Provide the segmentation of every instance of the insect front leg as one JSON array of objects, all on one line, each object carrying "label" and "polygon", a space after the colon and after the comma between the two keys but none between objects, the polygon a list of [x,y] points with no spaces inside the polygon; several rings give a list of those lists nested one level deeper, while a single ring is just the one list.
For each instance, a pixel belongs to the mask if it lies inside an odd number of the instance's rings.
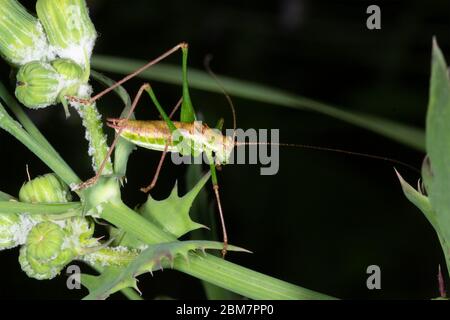
[{"label": "insect front leg", "polygon": [[[88,180],[74,187],[73,190],[78,190],[83,189],[92,185],[96,183],[102,174],[106,164],[111,156],[120,137],[120,135],[124,127],[120,125],[114,139],[112,144],[108,151],[106,156],[102,162],[95,176]],[[150,85],[145,84],[140,87],[134,99],[129,112],[128,113],[126,119],[120,119],[125,121],[119,123],[125,123],[130,118],[134,111],[141,97],[144,90]]]}]

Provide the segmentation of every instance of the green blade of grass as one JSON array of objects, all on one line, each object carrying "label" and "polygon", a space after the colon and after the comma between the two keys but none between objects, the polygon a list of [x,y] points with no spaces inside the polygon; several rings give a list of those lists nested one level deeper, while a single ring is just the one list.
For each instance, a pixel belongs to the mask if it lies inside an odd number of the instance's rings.
[{"label": "green blade of grass", "polygon": [[[393,121],[372,115],[347,111],[341,108],[293,94],[277,89],[266,86],[222,76],[220,76],[220,80],[224,88],[230,95],[269,104],[273,104],[295,109],[308,110],[318,112],[366,129],[416,149],[421,151],[425,151],[425,136],[423,130]],[[97,55],[93,57],[92,66],[99,70],[124,74],[129,74],[145,64],[145,61],[109,56]],[[162,64],[157,64],[140,75],[141,78],[175,84],[182,84],[181,71],[181,67]],[[217,85],[206,72],[191,68],[189,71],[189,81],[191,88],[212,92],[221,93],[221,89]]]},{"label": "green blade of grass", "polygon": [[0,201],[0,213],[15,213],[44,214],[60,214],[70,212],[80,211],[81,207],[81,204],[77,202],[66,203],[54,204],[39,204],[25,203],[14,201]]},{"label": "green blade of grass", "polygon": [[74,180],[76,175],[60,155],[53,147],[30,119],[25,112],[18,102],[8,91],[4,84],[0,82],[0,98],[16,117],[17,119],[29,135],[38,143],[43,147],[47,149],[49,154],[53,155],[59,162],[64,164],[67,171],[71,171],[70,174]]},{"label": "green blade of grass", "polygon": [[8,114],[0,102],[0,127],[18,140],[32,152],[37,156],[65,182],[69,185],[81,183],[81,181],[69,166],[58,156],[51,152],[49,148],[41,144],[42,140],[37,140],[29,133],[16,121]]}]

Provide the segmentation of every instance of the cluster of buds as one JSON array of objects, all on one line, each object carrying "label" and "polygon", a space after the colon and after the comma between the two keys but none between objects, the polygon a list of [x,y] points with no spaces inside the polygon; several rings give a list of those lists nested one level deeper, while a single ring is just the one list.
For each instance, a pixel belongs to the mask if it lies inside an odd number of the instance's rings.
[{"label": "cluster of buds", "polygon": [[37,0],[36,5],[37,19],[32,15],[16,0],[0,0],[0,6],[2,13],[0,17],[0,55],[14,67],[18,68],[16,94],[19,101],[29,108],[40,108],[59,103],[63,103],[67,112],[67,102],[64,97],[70,95],[75,95],[85,98],[90,94],[90,88],[88,84],[90,69],[90,59],[97,35],[94,25],[90,19],[85,0]]},{"label": "cluster of buds", "polygon": [[[22,269],[29,277],[40,280],[51,279],[58,275],[69,263],[75,260],[82,261],[94,266],[122,266],[127,264],[139,254],[140,250],[124,246],[108,247],[109,242],[102,244],[94,235],[95,225],[91,219],[77,212],[73,215],[62,217],[48,215],[44,212],[41,214],[32,214],[24,213],[18,214],[0,213],[0,251],[20,247],[19,262]],[[66,203],[72,200],[72,196],[69,187],[54,174],[47,174],[35,178],[25,183],[20,189],[18,200],[23,203],[44,204]]]},{"label": "cluster of buds", "polygon": [[[93,238],[94,226],[86,217],[76,216],[63,219],[52,219],[44,213],[36,215],[24,214],[0,214],[0,250],[9,249],[20,246],[19,262],[23,271],[30,277],[41,280],[54,278],[69,263],[75,259],[80,259],[92,248],[99,245],[98,239]],[[73,199],[67,185],[54,174],[46,174],[25,183],[19,191],[19,201],[26,203],[67,203]]]}]

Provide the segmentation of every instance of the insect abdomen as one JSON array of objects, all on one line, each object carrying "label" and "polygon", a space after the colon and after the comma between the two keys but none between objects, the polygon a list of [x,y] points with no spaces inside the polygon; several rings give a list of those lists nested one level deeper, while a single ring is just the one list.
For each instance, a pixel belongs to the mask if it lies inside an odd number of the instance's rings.
[{"label": "insect abdomen", "polygon": [[[114,119],[108,119],[108,125],[118,131],[122,128],[121,136],[131,142],[139,146],[152,150],[163,151],[167,144],[169,152],[179,152],[186,155],[186,151],[181,150],[179,145],[175,145],[170,131],[167,125],[164,121],[148,121],[136,120]],[[193,123],[187,123],[174,121],[173,123],[179,131],[179,136],[182,136],[193,146],[191,151],[195,157],[203,152],[215,153],[221,164],[225,162],[231,151],[234,146],[231,139],[221,134],[220,131],[212,129],[203,124]]]}]

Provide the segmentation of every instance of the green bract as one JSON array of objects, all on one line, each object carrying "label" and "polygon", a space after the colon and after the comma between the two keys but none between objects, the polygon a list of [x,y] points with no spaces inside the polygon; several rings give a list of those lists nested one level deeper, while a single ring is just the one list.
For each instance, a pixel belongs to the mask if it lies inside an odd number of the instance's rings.
[{"label": "green bract", "polygon": [[71,194],[67,185],[62,181],[54,174],[47,174],[31,180],[23,185],[19,192],[19,199],[21,202],[34,203],[63,203],[68,202],[72,200]]},{"label": "green bract", "polygon": [[72,60],[68,59],[57,59],[53,61],[52,60],[51,64],[58,74],[60,74],[65,80],[70,81],[74,81],[78,82],[83,77],[83,73],[84,73],[82,68]]},{"label": "green bract", "polygon": [[87,218],[83,217],[74,217],[67,222],[66,230],[71,236],[74,240],[79,246],[90,245],[90,241],[94,233],[94,224],[90,222]]},{"label": "green bract", "polygon": [[[86,75],[83,69],[77,64],[73,60],[67,59],[57,59],[51,62],[52,66],[62,79],[61,89],[59,93],[58,102],[63,102],[64,105],[65,96],[85,96],[85,91],[88,90],[88,95],[91,87],[87,84],[85,84],[84,80]],[[82,87],[86,87],[88,89],[82,89]]]},{"label": "green bract", "polygon": [[35,109],[39,108],[43,108],[56,103],[62,86],[62,81],[61,77],[49,63],[35,61],[26,64],[20,68],[17,77],[17,84],[15,94],[18,100],[27,107]]},{"label": "green bract", "polygon": [[36,4],[36,9],[38,17],[42,23],[46,32],[51,48],[59,57],[71,59],[83,66],[87,67],[90,59],[97,35],[95,28],[89,17],[88,9],[84,0],[38,0]]},{"label": "green bract", "polygon": [[46,36],[40,23],[36,18],[29,14],[25,8],[17,0],[0,0],[1,13],[0,14],[0,54],[11,64],[19,66],[34,60],[43,60],[51,58],[52,54],[48,44]]},{"label": "green bract", "polygon": [[19,227],[21,222],[20,217],[16,214],[0,214],[0,250],[7,249],[14,247],[18,244],[16,238],[17,240],[16,234],[20,227]]},{"label": "green bract", "polygon": [[27,239],[26,244],[21,248],[20,252],[19,261],[23,271],[30,277],[38,279],[51,279],[57,275],[75,256],[75,252],[70,248],[65,248],[66,233],[62,227],[52,222],[42,222],[33,227],[29,233]]}]

